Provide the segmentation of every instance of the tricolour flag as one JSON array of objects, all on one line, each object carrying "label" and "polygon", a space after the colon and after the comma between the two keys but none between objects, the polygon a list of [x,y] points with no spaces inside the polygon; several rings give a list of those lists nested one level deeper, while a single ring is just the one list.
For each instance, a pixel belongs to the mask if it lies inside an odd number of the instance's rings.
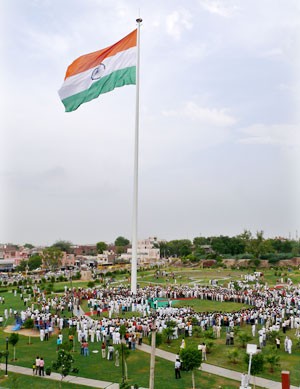
[{"label": "tricolour flag", "polygon": [[65,107],[66,112],[70,112],[75,110],[82,104],[96,98],[101,94],[111,91],[115,88],[136,83],[137,41],[137,30],[135,30],[113,45],[101,50],[79,57],[68,67],[64,82],[58,93]]}]

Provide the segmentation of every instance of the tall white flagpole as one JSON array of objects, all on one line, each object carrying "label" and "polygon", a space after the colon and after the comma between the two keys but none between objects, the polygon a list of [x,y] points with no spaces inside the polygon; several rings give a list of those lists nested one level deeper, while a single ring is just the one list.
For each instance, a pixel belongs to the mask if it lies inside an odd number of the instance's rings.
[{"label": "tall white flagpole", "polygon": [[135,20],[138,24],[137,33],[137,55],[136,78],[136,106],[135,129],[135,136],[134,159],[134,180],[133,203],[133,209],[132,232],[132,250],[131,273],[131,291],[134,296],[137,292],[137,236],[138,214],[138,160],[139,152],[138,154],[139,144],[139,78],[140,56],[140,25],[143,19],[139,18]]}]

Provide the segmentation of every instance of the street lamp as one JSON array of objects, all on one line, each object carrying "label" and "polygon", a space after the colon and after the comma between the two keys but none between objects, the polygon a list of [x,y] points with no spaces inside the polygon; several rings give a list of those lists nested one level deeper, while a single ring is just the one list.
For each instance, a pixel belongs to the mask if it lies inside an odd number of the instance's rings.
[{"label": "street lamp", "polygon": [[154,383],[155,363],[155,358],[156,338],[156,325],[155,316],[154,318],[151,330],[151,348],[150,367],[149,385],[149,389],[154,389]]},{"label": "street lamp", "polygon": [[6,364],[5,377],[8,377],[8,345],[9,339],[10,338],[6,337]]},{"label": "street lamp", "polygon": [[249,356],[248,374],[247,375],[243,375],[242,381],[240,389],[250,389],[249,383],[250,385],[251,369],[252,358],[257,352],[257,345],[255,344],[247,344],[247,348],[246,351]]}]

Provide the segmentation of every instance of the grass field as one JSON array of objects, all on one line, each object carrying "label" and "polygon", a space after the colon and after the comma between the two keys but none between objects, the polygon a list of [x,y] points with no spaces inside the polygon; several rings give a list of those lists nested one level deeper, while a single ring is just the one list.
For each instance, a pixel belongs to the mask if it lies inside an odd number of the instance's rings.
[{"label": "grass field", "polygon": [[[101,352],[95,353],[91,351],[96,350],[100,351],[100,344],[90,343],[90,355],[87,359],[80,355],[78,343],[75,343],[74,366],[78,367],[80,376],[114,382],[121,382],[122,374],[121,367],[115,367],[113,363],[100,357]],[[238,280],[248,271],[208,269],[176,269],[168,269],[168,271],[174,271],[177,284],[195,284],[208,285],[210,280],[219,279],[219,285],[227,286],[228,280]],[[40,342],[39,338],[31,338],[32,345],[28,345],[28,337],[21,336],[16,348],[17,361],[8,363],[12,363],[30,368],[36,355],[44,356],[46,367],[51,366],[56,357],[56,336],[48,342]],[[213,345],[208,356],[208,363],[243,372],[247,367],[244,361],[245,351],[236,340],[234,346],[225,346],[225,330],[222,330],[221,339],[213,340]],[[294,345],[292,355],[285,354],[282,346],[279,352],[281,365],[271,374],[267,367],[261,376],[274,380],[280,381],[281,370],[291,370],[291,383],[298,386],[300,382],[300,349],[296,349],[296,340],[292,331],[287,334],[292,337]],[[187,388],[191,387],[191,373],[182,371],[183,380],[174,380],[174,364],[156,357],[156,364],[155,379],[157,383],[157,388],[168,389]],[[132,384],[137,383],[141,386],[148,387],[150,356],[135,350],[128,358],[128,365],[129,379]],[[229,312],[239,310],[246,307],[240,304],[229,302],[219,302],[204,300],[184,300],[175,304],[192,306],[198,312],[207,312],[214,311]],[[220,377],[208,375],[196,370],[196,388],[239,388],[239,383]],[[44,388],[37,383],[40,378],[11,375],[7,381],[0,377],[0,387],[30,387]],[[273,270],[266,270],[264,274],[264,281],[273,286],[280,277],[289,277],[295,283],[300,281],[300,272],[294,270],[290,272],[283,270],[281,275]],[[24,309],[24,302],[11,292],[0,293],[5,299],[5,304],[0,305],[0,314],[3,314],[5,308],[12,308],[18,310]],[[140,286],[158,283],[163,284],[176,282],[163,276],[156,281],[153,270],[148,272],[144,271],[142,278],[140,274],[137,279]],[[228,350],[235,346],[239,352],[238,363],[232,365],[227,358]],[[171,341],[170,345],[163,343],[160,348],[176,353],[178,352],[181,339]],[[186,339],[187,344],[198,344],[208,340],[194,336]],[[5,338],[7,334],[0,328],[0,351],[5,350]],[[55,290],[61,290],[66,285],[70,287],[70,283],[63,282],[54,284]],[[124,275],[118,275],[113,285],[124,284]],[[73,286],[85,287],[86,283],[73,281]],[[250,334],[250,326],[245,326],[241,329]],[[13,324],[14,319],[10,318],[7,324]],[[13,353],[12,348],[10,345],[10,360]],[[62,331],[66,340],[67,330]],[[87,312],[86,301],[82,305]],[[250,343],[257,343],[257,337]],[[16,383],[12,384],[14,379]]]}]

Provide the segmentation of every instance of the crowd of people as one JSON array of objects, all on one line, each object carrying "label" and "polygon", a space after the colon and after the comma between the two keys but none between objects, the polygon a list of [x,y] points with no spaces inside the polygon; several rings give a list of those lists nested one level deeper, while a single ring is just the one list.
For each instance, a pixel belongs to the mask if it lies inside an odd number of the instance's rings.
[{"label": "crowd of people", "polygon": [[[191,286],[175,284],[167,287],[150,286],[139,288],[135,297],[127,287],[85,288],[66,288],[62,295],[48,295],[36,285],[31,295],[27,295],[23,311],[17,312],[11,308],[4,310],[4,318],[11,316],[20,317],[23,322],[28,318],[32,319],[35,327],[39,332],[41,342],[48,341],[53,335],[57,336],[57,350],[61,347],[63,340],[63,329],[67,328],[72,329],[69,336],[69,341],[73,344],[77,341],[81,346],[81,354],[85,357],[89,357],[89,343],[98,343],[103,357],[115,361],[119,358],[116,346],[120,344],[123,335],[128,347],[133,350],[149,335],[155,319],[157,331],[161,334],[171,320],[173,324],[172,338],[185,338],[193,336],[194,326],[199,326],[203,332],[211,329],[215,338],[220,338],[222,330],[226,332],[225,339],[227,346],[234,343],[234,327],[250,326],[253,338],[257,337],[259,347],[264,347],[267,336],[272,331],[281,332],[285,335],[284,348],[288,354],[292,354],[292,342],[291,337],[286,335],[287,330],[294,330],[296,338],[300,338],[300,286],[292,286],[282,289],[271,288],[258,283],[253,287],[246,286],[236,289],[232,282],[226,287],[216,285],[202,286],[197,285]],[[228,302],[234,302],[243,304],[244,308],[227,314],[222,308],[214,312],[197,312],[189,306],[178,308],[174,305],[174,300],[180,299],[190,300],[195,299],[217,301],[222,303],[221,307]],[[44,375],[41,364],[36,363],[36,374]],[[87,301],[88,309],[88,316],[81,308],[83,301]],[[280,349],[280,338],[276,337],[276,346]],[[201,344],[201,352],[206,351],[206,344]],[[128,318],[124,313],[130,311],[133,317]],[[68,310],[73,315],[65,315]],[[103,312],[109,312],[104,317]]]}]

